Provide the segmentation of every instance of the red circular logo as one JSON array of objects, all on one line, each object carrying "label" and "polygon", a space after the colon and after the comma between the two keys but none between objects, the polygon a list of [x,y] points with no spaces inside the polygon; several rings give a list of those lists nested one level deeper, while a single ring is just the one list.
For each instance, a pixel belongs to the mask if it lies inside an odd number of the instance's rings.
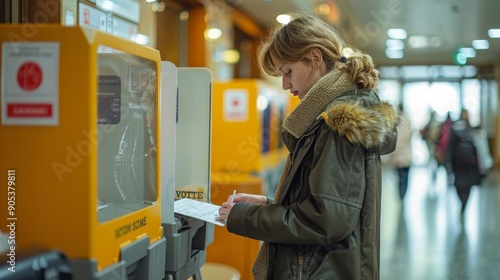
[{"label": "red circular logo", "polygon": [[18,84],[23,90],[30,91],[37,89],[40,85],[43,79],[42,71],[40,66],[35,62],[26,62],[21,65],[18,70],[17,75],[17,80]]}]

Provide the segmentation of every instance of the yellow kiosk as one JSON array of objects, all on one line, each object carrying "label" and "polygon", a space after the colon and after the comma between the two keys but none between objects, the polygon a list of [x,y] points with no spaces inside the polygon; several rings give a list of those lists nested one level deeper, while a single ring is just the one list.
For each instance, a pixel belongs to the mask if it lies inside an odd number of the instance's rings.
[{"label": "yellow kiosk", "polygon": [[[25,25],[0,25],[1,57],[1,78],[0,171],[9,181],[9,187],[0,189],[0,196],[8,198],[12,202],[0,211],[1,231],[9,234],[13,241],[9,249],[14,254],[12,268],[30,249],[56,250],[65,255],[70,263],[74,279],[126,279],[132,275],[141,279],[163,279],[165,274],[165,259],[166,243],[161,225],[159,159],[160,148],[159,95],[160,56],[158,51],[105,33],[80,27],[40,26],[30,29]],[[7,227],[6,220],[15,226]]]},{"label": "yellow kiosk", "polygon": [[204,68],[178,68],[170,62],[161,61],[158,51],[96,30],[80,27],[42,26],[28,33],[25,25],[0,25],[1,56],[1,78],[0,171],[7,175],[8,186],[0,191],[0,195],[9,199],[0,217],[3,221],[0,231],[7,235],[7,252],[1,256],[0,279],[54,279],[94,280],[157,279],[201,279],[200,269],[206,260],[206,247],[213,242],[213,224],[174,213],[174,199],[194,193],[199,200],[210,202],[211,111],[211,72]]}]

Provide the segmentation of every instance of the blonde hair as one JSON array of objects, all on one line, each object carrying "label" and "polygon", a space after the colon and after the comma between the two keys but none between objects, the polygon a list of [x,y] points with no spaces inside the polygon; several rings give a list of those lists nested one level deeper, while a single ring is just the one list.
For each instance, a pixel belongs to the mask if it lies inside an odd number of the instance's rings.
[{"label": "blonde hair", "polygon": [[[304,15],[295,18],[286,25],[277,25],[271,32],[270,36],[258,47],[258,65],[262,71],[272,76],[281,76],[281,72],[277,69],[277,65],[273,63],[272,58],[278,61],[293,62],[303,61],[315,67],[308,55],[312,49],[318,49],[322,54],[324,62],[326,63],[327,69],[331,70],[335,67],[349,74],[351,81],[360,88],[376,88],[379,79],[378,76],[379,71],[375,69],[372,58],[356,49],[347,45],[335,29],[324,21],[314,16]],[[342,56],[347,56],[341,52],[347,49],[353,50],[348,56],[346,62],[341,62]]]}]

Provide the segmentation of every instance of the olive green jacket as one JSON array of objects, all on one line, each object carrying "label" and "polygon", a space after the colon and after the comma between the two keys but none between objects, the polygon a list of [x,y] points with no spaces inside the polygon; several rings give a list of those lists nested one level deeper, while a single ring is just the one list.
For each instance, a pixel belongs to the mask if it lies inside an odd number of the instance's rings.
[{"label": "olive green jacket", "polygon": [[393,106],[379,100],[375,92],[371,90],[355,90],[344,74],[334,70],[318,81],[284,123],[283,141],[290,152],[273,204],[257,205],[246,203],[235,204],[228,218],[227,227],[230,232],[251,238],[266,241],[254,266],[254,279],[340,279],[344,280],[367,279],[379,279],[379,242],[381,179],[380,155],[394,151],[397,136],[396,127],[400,117]]}]

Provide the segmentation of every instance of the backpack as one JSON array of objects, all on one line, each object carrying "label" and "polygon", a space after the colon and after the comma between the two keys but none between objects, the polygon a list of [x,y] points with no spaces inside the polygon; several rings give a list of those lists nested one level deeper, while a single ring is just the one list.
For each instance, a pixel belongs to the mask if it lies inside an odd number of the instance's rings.
[{"label": "backpack", "polygon": [[476,148],[474,142],[474,136],[472,131],[467,127],[455,131],[455,137],[456,135],[453,151],[452,164],[457,167],[464,168],[469,168],[477,165],[477,157]]},{"label": "backpack", "polygon": [[443,164],[445,160],[445,158],[448,148],[448,144],[450,135],[453,128],[453,124],[451,120],[448,116],[442,124],[441,124],[437,138],[435,140],[435,149],[434,154],[436,159],[439,164]]}]

